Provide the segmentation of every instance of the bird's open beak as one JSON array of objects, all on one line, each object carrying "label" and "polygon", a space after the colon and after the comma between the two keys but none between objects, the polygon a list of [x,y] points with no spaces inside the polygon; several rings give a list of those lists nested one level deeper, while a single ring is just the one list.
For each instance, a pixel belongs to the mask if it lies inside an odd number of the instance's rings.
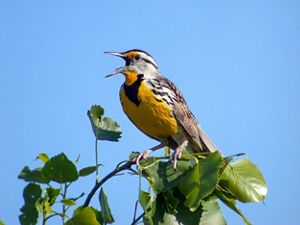
[{"label": "bird's open beak", "polygon": [[[110,77],[117,74],[121,73],[127,70],[127,66],[123,66],[116,69],[116,70],[109,74],[105,76],[105,78]],[[125,56],[120,52],[103,52],[106,54],[117,56],[122,58],[125,59]]]},{"label": "bird's open beak", "polygon": [[104,54],[114,55],[115,56],[124,57],[124,55],[120,52],[115,52],[107,51],[103,53],[106,53]]},{"label": "bird's open beak", "polygon": [[117,74],[122,73],[128,70],[127,67],[128,66],[124,66],[117,68],[117,69],[109,74],[108,74],[104,77],[107,78]]}]

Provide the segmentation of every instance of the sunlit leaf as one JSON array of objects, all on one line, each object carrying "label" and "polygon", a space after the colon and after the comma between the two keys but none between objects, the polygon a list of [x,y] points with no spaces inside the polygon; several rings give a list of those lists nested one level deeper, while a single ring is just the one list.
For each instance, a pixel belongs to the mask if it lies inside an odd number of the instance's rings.
[{"label": "sunlit leaf", "polygon": [[104,225],[104,221],[103,217],[102,212],[93,207],[89,207],[92,209],[93,209],[94,212],[96,216],[97,221],[102,225]]},{"label": "sunlit leaf", "polygon": [[23,180],[28,182],[45,183],[49,183],[50,181],[50,179],[45,176],[44,175],[42,172],[43,167],[39,167],[33,170],[29,170],[31,169],[27,166],[25,166],[22,170],[18,176],[19,179],[23,179]]},{"label": "sunlit leaf", "polygon": [[45,196],[43,203],[43,212],[45,215],[49,214],[48,215],[53,213],[52,207],[51,206],[49,202],[49,199],[46,197]]},{"label": "sunlit leaf", "polygon": [[153,206],[152,208],[153,201],[154,201],[149,192],[146,192],[141,190],[139,193],[139,202],[143,209],[145,213],[145,216],[148,220],[148,224],[153,224],[151,217],[152,217],[154,212],[153,211]]},{"label": "sunlit leaf", "polygon": [[97,166],[91,166],[83,168],[79,171],[79,176],[84,177],[82,176],[87,176],[95,172],[100,165],[100,164]]},{"label": "sunlit leaf", "polygon": [[103,117],[104,111],[104,110],[101,106],[97,105],[93,105],[87,113],[91,123],[95,137],[99,140],[118,141],[118,140],[121,136],[121,131],[120,127],[117,122],[113,121],[112,119],[107,117]]},{"label": "sunlit leaf", "polygon": [[237,199],[243,202],[259,202],[264,200],[266,196],[267,192],[267,186],[263,176],[257,167],[253,163],[246,159],[242,159],[229,164],[224,171],[221,177],[220,185],[234,195],[236,199]]},{"label": "sunlit leaf", "polygon": [[77,180],[79,175],[78,174],[75,164],[67,158],[67,156],[63,153],[60,154],[55,156],[50,159],[45,165],[42,171],[43,174],[51,180],[60,183],[71,182]]},{"label": "sunlit leaf", "polygon": [[139,202],[144,210],[148,207],[149,207],[149,203],[151,199],[151,194],[148,192],[146,192],[141,190],[139,193]]},{"label": "sunlit leaf", "polygon": [[185,175],[181,182],[179,186],[180,191],[187,197],[184,203],[191,211],[195,211],[200,206],[201,200],[211,194],[216,186],[218,182],[218,178],[219,170],[224,164],[222,156],[219,152],[215,152],[210,154],[204,159],[200,161],[194,168]]},{"label": "sunlit leaf", "polygon": [[48,198],[49,204],[52,205],[54,204],[56,199],[60,192],[60,189],[57,189],[52,187],[48,187],[46,190],[46,195]]},{"label": "sunlit leaf", "polygon": [[66,222],[66,225],[100,225],[100,224],[97,220],[96,213],[95,215],[94,209],[93,209],[89,207],[81,207],[76,210],[75,210],[74,214],[72,218]]},{"label": "sunlit leaf", "polygon": [[75,205],[76,203],[76,201],[72,199],[64,199],[60,201],[62,202],[60,203],[63,203],[65,205]]},{"label": "sunlit leaf", "polygon": [[40,153],[37,157],[36,159],[40,159],[43,163],[46,163],[49,159],[48,155],[45,153]]},{"label": "sunlit leaf", "polygon": [[223,203],[230,208],[239,215],[243,220],[246,225],[251,225],[251,224],[248,220],[243,214],[240,209],[238,209],[236,205],[236,201],[234,197],[229,193],[228,193],[224,190],[218,188],[218,189],[214,190],[216,191],[214,192]]},{"label": "sunlit leaf", "polygon": [[109,206],[107,197],[104,192],[103,189],[104,188],[101,188],[99,196],[100,206],[101,206],[101,210],[105,224],[109,223],[113,223],[114,221],[114,219],[111,213],[110,207]]},{"label": "sunlit leaf", "polygon": [[54,205],[50,203],[50,200],[48,196],[47,195],[44,197],[42,197],[37,200],[35,204],[36,207],[40,214],[44,215],[45,218],[47,214],[49,215],[53,213],[52,207],[50,206]]},{"label": "sunlit leaf", "polygon": [[0,219],[0,225],[5,225],[3,221]]},{"label": "sunlit leaf", "polygon": [[200,225],[209,225],[214,224],[221,225],[225,225],[227,224],[222,213],[218,204],[214,198],[210,198],[210,199],[201,201],[202,211],[203,211],[202,214],[200,222]]}]

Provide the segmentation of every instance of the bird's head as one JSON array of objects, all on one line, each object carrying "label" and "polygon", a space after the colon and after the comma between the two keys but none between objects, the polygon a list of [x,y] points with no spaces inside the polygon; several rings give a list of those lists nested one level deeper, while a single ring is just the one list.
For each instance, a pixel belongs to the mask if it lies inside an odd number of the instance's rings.
[{"label": "bird's head", "polygon": [[159,76],[159,72],[158,67],[155,61],[152,57],[151,55],[144,51],[136,49],[135,49],[124,52],[104,52],[107,54],[118,56],[125,60],[125,65],[116,69],[116,70],[106,76],[107,77],[108,77],[121,73],[125,75],[126,80],[126,84],[131,84],[137,80],[139,74],[143,74],[144,79],[145,78],[152,78],[156,76]]}]

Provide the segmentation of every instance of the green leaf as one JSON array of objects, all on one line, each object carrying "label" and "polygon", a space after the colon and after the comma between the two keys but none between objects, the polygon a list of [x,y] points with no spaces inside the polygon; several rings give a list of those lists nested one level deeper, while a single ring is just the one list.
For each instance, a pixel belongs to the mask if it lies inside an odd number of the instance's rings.
[{"label": "green leaf", "polygon": [[102,118],[104,113],[104,109],[101,106],[97,105],[93,105],[87,113],[91,123],[96,139],[100,140],[117,141],[121,136],[121,131],[120,127],[117,122],[114,121],[110,118],[106,117]]},{"label": "green leaf", "polygon": [[43,174],[51,180],[60,183],[71,182],[77,180],[79,176],[75,165],[72,161],[70,161],[64,153],[55,156],[50,159],[45,165],[42,171]]},{"label": "green leaf", "polygon": [[104,188],[101,188],[99,196],[100,206],[101,206],[101,210],[105,224],[110,223],[110,224],[114,222],[114,219],[111,213],[111,212],[108,202],[107,197],[104,192],[103,189]]},{"label": "green leaf", "polygon": [[40,185],[34,183],[30,183],[24,188],[23,192],[23,196],[25,204],[24,204],[20,210],[23,213],[19,216],[19,220],[22,225],[32,225],[37,223],[38,217],[38,212],[35,206],[37,200],[41,198],[42,190],[40,186]]},{"label": "green leaf", "polygon": [[167,206],[173,209],[176,210],[180,202],[182,202],[183,199],[179,199],[177,195],[176,197],[175,195],[178,190],[179,189],[173,188],[175,189],[169,190],[167,191],[162,193],[164,196],[166,200],[166,203],[169,205]]},{"label": "green leaf", "polygon": [[43,167],[39,167],[31,171],[29,167],[27,166],[25,166],[22,170],[18,176],[19,179],[23,179],[23,180],[28,182],[45,183],[49,183],[50,181],[42,172]]},{"label": "green leaf", "polygon": [[176,225],[199,225],[202,213],[202,210],[200,206],[196,211],[192,212],[185,206],[181,203],[177,206],[176,210],[173,209],[169,207],[169,205],[168,201],[162,192],[161,194],[158,194],[153,205],[153,211],[154,211],[153,215],[151,219],[155,225],[171,225],[169,224]]},{"label": "green leaf", "polygon": [[131,152],[131,154],[129,156],[129,160],[132,161],[139,156],[140,153],[138,152]]},{"label": "green leaf", "polygon": [[176,170],[174,170],[172,163],[159,160],[156,160],[152,158],[152,159],[143,160],[141,163],[141,167],[143,176],[148,180],[151,186],[155,193],[159,193],[164,192],[173,188],[179,184],[187,172],[193,168],[192,164],[187,160],[180,160],[178,161]]},{"label": "green leaf", "polygon": [[60,189],[57,189],[52,187],[48,187],[46,190],[46,195],[48,199],[50,205],[52,206],[55,202],[57,197],[60,193]]},{"label": "green leaf", "polygon": [[184,203],[191,211],[197,210],[201,203],[201,200],[211,194],[215,188],[218,182],[218,176],[219,170],[224,164],[222,156],[219,152],[215,152],[210,154],[204,159],[199,161],[199,163],[190,171],[185,175],[181,182],[179,186],[179,191],[187,197]]},{"label": "green leaf", "polygon": [[30,205],[34,206],[37,199],[41,197],[42,191],[40,185],[34,183],[30,183],[24,188],[23,193],[23,197],[26,205]]},{"label": "green leaf", "polygon": [[214,224],[221,225],[225,225],[227,224],[222,213],[218,204],[214,198],[211,198],[205,201],[203,200],[201,201],[202,209],[202,214],[200,222],[200,225],[209,225]]},{"label": "green leaf", "polygon": [[103,216],[101,212],[102,211],[99,211],[93,207],[91,207],[93,210],[96,216],[97,221],[102,225],[103,223],[104,225],[104,221]]},{"label": "green leaf", "polygon": [[154,212],[152,218],[153,224],[158,225],[177,225],[179,224],[175,215],[174,216],[175,212],[171,209],[169,209],[165,199],[163,195],[162,194],[158,194],[156,197],[153,208]]},{"label": "green leaf", "polygon": [[45,215],[50,214],[54,213],[53,212],[52,208],[49,202],[49,200],[46,196],[43,201],[43,212]]},{"label": "green leaf", "polygon": [[148,192],[142,191],[142,189],[139,193],[139,202],[144,210],[149,206],[149,202],[151,199],[151,194]]},{"label": "green leaf", "polygon": [[76,205],[76,201],[72,199],[65,199],[61,200],[61,204],[62,203],[65,205]]},{"label": "green leaf", "polygon": [[153,224],[151,217],[152,217],[154,212],[153,211],[152,205],[154,200],[149,192],[147,192],[140,190],[139,195],[139,202],[143,209],[145,213],[145,217],[148,219],[148,223],[151,224]]},{"label": "green leaf", "polygon": [[100,224],[97,220],[97,218],[94,209],[93,209],[90,207],[81,207],[74,211],[74,214],[72,218],[66,222],[66,225],[100,225]]},{"label": "green leaf", "polygon": [[46,215],[51,215],[53,212],[49,199],[49,197],[48,196],[44,196],[46,197],[39,198],[36,203],[35,205],[40,214],[45,218],[48,216]]},{"label": "green leaf", "polygon": [[235,198],[243,202],[259,202],[264,200],[266,196],[267,192],[267,186],[263,176],[255,164],[246,159],[242,159],[229,164],[224,171],[221,177],[220,185],[232,194],[233,194]]},{"label": "green leaf", "polygon": [[99,166],[91,166],[83,168],[79,171],[79,176],[84,177],[82,176],[87,176],[95,172],[97,169],[101,164],[97,165]]},{"label": "green leaf", "polygon": [[40,153],[36,158],[36,159],[40,159],[43,163],[46,163],[49,159],[48,155],[45,153]]},{"label": "green leaf", "polygon": [[49,197],[47,196],[43,197],[42,197],[37,200],[35,205],[37,209],[45,218],[47,214],[52,214],[53,212],[49,199]]},{"label": "green leaf", "polygon": [[0,219],[0,225],[5,225],[3,221]]},{"label": "green leaf", "polygon": [[215,200],[215,198],[210,198],[206,200],[201,200],[201,207],[197,207],[199,208],[193,212],[190,211],[189,208],[184,205],[183,202],[179,202],[176,208],[176,210],[171,208],[169,200],[166,197],[165,193],[159,193],[156,198],[154,204],[152,208],[154,211],[153,215],[149,223],[149,218],[147,222],[148,222],[150,225],[152,220],[154,225],[170,225],[168,224],[177,225],[209,225],[213,224],[220,225],[226,225],[226,222],[220,210],[219,206]]},{"label": "green leaf", "polygon": [[20,210],[22,213],[19,217],[20,224],[23,225],[33,225],[37,224],[38,218],[38,212],[35,206],[31,205],[25,205],[27,204],[23,205],[21,209]]},{"label": "green leaf", "polygon": [[240,209],[239,210],[236,206],[236,201],[234,197],[229,193],[224,190],[221,189],[223,188],[219,188],[215,189],[215,192],[214,192],[223,203],[230,208],[240,216],[243,220],[246,225],[251,225],[251,224],[248,220],[243,214]]}]

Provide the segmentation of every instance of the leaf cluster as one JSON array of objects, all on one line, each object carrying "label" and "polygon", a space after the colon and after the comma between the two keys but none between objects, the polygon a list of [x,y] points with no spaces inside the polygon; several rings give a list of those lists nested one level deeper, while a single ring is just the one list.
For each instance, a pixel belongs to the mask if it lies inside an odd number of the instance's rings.
[{"label": "leaf cluster", "polygon": [[[41,153],[36,157],[43,162],[42,166],[31,170],[28,166],[25,166],[19,174],[18,178],[28,182],[23,191],[24,204],[20,210],[22,214],[18,217],[22,225],[36,224],[40,214],[44,225],[48,219],[54,216],[60,216],[64,222],[67,216],[66,212],[71,206],[76,205],[76,201],[84,195],[83,193],[76,197],[67,197],[67,190],[72,183],[76,181],[81,177],[87,176],[95,172],[99,165],[86,167],[78,170],[75,162],[73,162],[63,153],[57,155],[50,158],[45,153]],[[63,212],[57,212],[53,209],[54,205],[61,205],[63,208]]]},{"label": "leaf cluster", "polygon": [[[37,157],[43,164],[42,166],[32,169],[27,166],[25,166],[17,177],[29,183],[23,190],[24,205],[20,208],[21,214],[19,218],[21,225],[28,225],[37,224],[39,216],[42,218],[42,225],[46,224],[47,220],[55,216],[61,216],[63,225],[67,217],[67,212],[70,207],[77,204],[77,200],[81,198],[85,193],[81,193],[78,197],[68,197],[67,192],[69,187],[80,178],[87,176],[95,172],[98,173],[98,168],[101,164],[96,163],[96,165],[78,169],[76,164],[79,158],[73,162],[63,153],[57,155],[50,158],[46,153],[40,153]],[[102,224],[113,223],[114,219],[111,213],[106,196],[102,187],[99,196],[99,202],[102,210],[91,207],[78,207],[74,210],[72,218],[67,221],[66,224]],[[104,117],[104,109],[100,106],[93,105],[87,113],[91,123],[97,141],[102,140],[112,141],[116,142],[121,136],[121,130],[118,124],[108,117]],[[62,205],[62,212],[55,211],[55,205]]]},{"label": "leaf cluster", "polygon": [[[226,221],[221,211],[217,199],[221,200],[224,204],[238,214],[247,225],[251,224],[238,207],[236,202],[260,202],[265,199],[267,192],[267,186],[263,176],[255,164],[244,158],[233,161],[236,156],[224,157],[220,152],[208,153],[191,153],[184,151],[175,171],[168,157],[151,157],[140,162],[141,167],[137,170],[132,168],[133,160],[138,154],[133,152],[127,160],[118,164],[115,169],[98,181],[98,173],[97,142],[103,140],[117,142],[121,136],[121,130],[118,124],[110,118],[104,116],[104,110],[101,106],[93,105],[87,113],[91,123],[96,142],[95,148],[96,154],[96,165],[78,169],[76,164],[78,160],[72,161],[63,153],[57,155],[50,158],[44,153],[39,154],[37,158],[42,162],[42,166],[32,169],[27,166],[23,168],[18,177],[28,183],[23,192],[24,204],[21,208],[20,223],[24,225],[30,225],[37,224],[38,218],[42,218],[42,224],[45,225],[48,219],[55,216],[60,216],[64,225],[100,225],[109,224],[114,222],[107,196],[104,192],[102,185],[113,177],[128,169],[133,174],[137,174],[147,180],[151,188],[147,191],[142,190],[140,184],[138,201],[143,211],[140,216],[136,216],[137,204],[136,205],[132,225],[140,223],[142,218],[144,225],[205,225],[212,224],[225,225]],[[96,172],[96,180],[95,185],[88,194],[83,205],[78,204],[78,200],[85,194],[83,193],[76,197],[68,195],[68,187],[81,178],[89,175]],[[99,189],[98,198],[100,209],[88,205],[91,200]],[[79,206],[73,210],[73,217],[68,217],[67,212],[74,204]],[[62,207],[61,213],[55,210],[56,204]]]},{"label": "leaf cluster", "polygon": [[172,164],[166,161],[152,159],[142,163],[141,166],[142,176],[148,180],[154,194],[151,196],[150,192],[140,191],[139,201],[145,213],[144,220],[146,224],[156,225],[179,224],[191,225],[216,224],[221,225],[226,223],[219,206],[216,200],[219,199],[226,205],[241,216],[246,225],[251,223],[248,220],[236,206],[236,201],[247,202],[259,202],[264,200],[267,192],[266,182],[257,167],[247,159],[241,159],[231,163],[231,158],[225,158],[218,152],[213,153],[195,154],[183,154],[182,159],[178,161],[178,168],[174,170]]}]

